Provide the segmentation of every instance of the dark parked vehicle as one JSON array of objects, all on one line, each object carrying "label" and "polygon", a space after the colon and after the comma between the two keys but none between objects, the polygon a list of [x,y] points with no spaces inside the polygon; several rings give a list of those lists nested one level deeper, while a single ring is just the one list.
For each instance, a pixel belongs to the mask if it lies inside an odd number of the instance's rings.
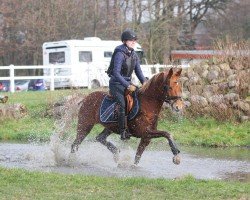
[{"label": "dark parked vehicle", "polygon": [[[27,90],[36,91],[40,91],[47,90],[47,88],[44,80],[42,79],[33,79],[31,80],[15,80],[15,88],[14,86],[15,91],[29,91]],[[10,81],[8,80],[2,80],[4,81],[0,81],[0,92],[6,92],[10,91]]]},{"label": "dark parked vehicle", "polygon": [[[15,91],[27,91],[28,89],[28,85],[30,80],[15,80],[15,88],[14,86]],[[8,80],[3,80],[5,81],[0,81],[0,91],[2,91],[6,92],[10,91],[10,81]]]},{"label": "dark parked vehicle", "polygon": [[30,80],[28,88],[30,89],[28,90],[37,91],[43,91],[47,89],[45,82],[43,79],[33,79],[35,80]]}]

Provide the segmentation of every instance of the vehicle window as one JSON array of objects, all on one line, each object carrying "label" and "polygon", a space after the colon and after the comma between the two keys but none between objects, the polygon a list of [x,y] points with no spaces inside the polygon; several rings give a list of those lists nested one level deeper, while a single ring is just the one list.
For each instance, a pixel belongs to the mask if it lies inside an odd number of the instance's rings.
[{"label": "vehicle window", "polygon": [[49,54],[49,63],[52,64],[61,63],[65,63],[65,52],[52,52],[50,53]]},{"label": "vehicle window", "polygon": [[111,58],[113,53],[114,52],[109,51],[105,51],[104,53],[104,57],[107,58]]},{"label": "vehicle window", "polygon": [[92,62],[92,52],[90,51],[79,51],[79,62]]}]

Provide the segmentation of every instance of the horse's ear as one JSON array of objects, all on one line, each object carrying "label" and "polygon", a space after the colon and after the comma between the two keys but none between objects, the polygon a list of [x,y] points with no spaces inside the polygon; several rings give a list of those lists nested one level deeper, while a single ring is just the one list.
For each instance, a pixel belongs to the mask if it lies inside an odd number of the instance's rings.
[{"label": "horse's ear", "polygon": [[173,68],[170,68],[170,69],[167,75],[167,79],[170,79],[172,77],[173,73]]},{"label": "horse's ear", "polygon": [[179,76],[181,75],[182,69],[181,67],[176,73],[176,76],[180,77]]}]

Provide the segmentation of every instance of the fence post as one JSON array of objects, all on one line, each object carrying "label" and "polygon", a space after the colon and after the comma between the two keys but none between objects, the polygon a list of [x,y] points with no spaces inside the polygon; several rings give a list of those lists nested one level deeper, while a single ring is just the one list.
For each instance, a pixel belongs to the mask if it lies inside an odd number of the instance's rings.
[{"label": "fence post", "polygon": [[11,64],[9,70],[10,68],[10,92],[13,93],[15,92],[15,83],[14,74],[15,76],[14,69],[14,65]]},{"label": "fence post", "polygon": [[54,68],[55,70],[54,66],[55,65],[50,65],[50,91],[54,91]]}]

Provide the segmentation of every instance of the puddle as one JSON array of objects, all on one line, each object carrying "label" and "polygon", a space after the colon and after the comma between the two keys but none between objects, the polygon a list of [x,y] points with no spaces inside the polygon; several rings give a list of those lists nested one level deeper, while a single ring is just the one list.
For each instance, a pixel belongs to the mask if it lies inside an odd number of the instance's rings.
[{"label": "puddle", "polygon": [[[37,171],[56,172],[68,174],[78,174],[104,176],[129,177],[167,178],[179,178],[187,175],[191,175],[199,179],[218,179],[229,180],[250,181],[250,162],[248,157],[242,157],[233,156],[229,153],[225,156],[229,149],[209,149],[206,150],[211,153],[206,153],[199,148],[197,150],[190,148],[183,148],[181,155],[181,165],[176,165],[172,163],[172,152],[165,150],[156,150],[158,151],[146,150],[143,154],[140,162],[137,168],[132,168],[132,166],[136,150],[128,146],[119,144],[119,142],[114,142],[121,150],[119,161],[119,166],[114,162],[112,154],[102,145],[96,142],[84,141],[80,146],[79,151],[74,154],[70,154],[70,145],[65,143],[55,142],[48,144],[22,144],[0,143],[0,165],[9,168],[23,168],[28,170]],[[242,151],[249,156],[250,149],[238,149],[237,153],[242,154],[238,151]],[[223,151],[222,155],[217,152]]]}]

